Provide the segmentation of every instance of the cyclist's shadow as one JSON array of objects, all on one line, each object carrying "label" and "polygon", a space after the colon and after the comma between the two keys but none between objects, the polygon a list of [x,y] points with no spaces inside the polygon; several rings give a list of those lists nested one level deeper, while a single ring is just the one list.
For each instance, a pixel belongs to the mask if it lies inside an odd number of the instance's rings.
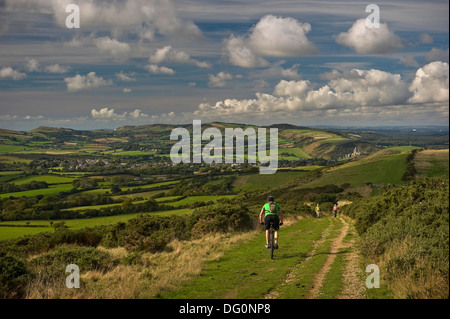
[{"label": "cyclist's shadow", "polygon": [[301,260],[307,259],[305,258],[310,257],[310,255],[306,253],[299,253],[301,254],[296,253],[288,252],[289,251],[283,252],[279,250],[276,250],[276,254],[274,254],[274,259],[282,259],[299,258],[300,256]]}]

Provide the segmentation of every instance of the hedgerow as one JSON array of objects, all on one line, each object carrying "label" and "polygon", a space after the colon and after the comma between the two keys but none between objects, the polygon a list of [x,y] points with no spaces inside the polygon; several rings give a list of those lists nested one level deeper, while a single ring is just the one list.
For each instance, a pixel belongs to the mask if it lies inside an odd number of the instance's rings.
[{"label": "hedgerow", "polygon": [[407,186],[391,189],[377,197],[363,199],[342,208],[341,212],[355,219],[355,227],[360,236],[360,247],[365,260],[370,263],[381,263],[385,274],[385,279],[396,292],[399,297],[412,298],[442,297],[448,299],[449,265],[449,184],[448,180],[427,178],[422,180],[414,180]]}]

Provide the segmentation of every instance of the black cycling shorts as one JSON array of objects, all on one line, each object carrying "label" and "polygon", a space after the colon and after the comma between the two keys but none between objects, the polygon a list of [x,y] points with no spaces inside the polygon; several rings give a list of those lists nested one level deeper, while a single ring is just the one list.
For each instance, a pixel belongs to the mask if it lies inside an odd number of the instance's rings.
[{"label": "black cycling shorts", "polygon": [[265,216],[264,225],[265,223],[265,228],[267,231],[270,227],[270,224],[272,221],[274,230],[279,230],[279,216],[274,214],[270,214]]}]

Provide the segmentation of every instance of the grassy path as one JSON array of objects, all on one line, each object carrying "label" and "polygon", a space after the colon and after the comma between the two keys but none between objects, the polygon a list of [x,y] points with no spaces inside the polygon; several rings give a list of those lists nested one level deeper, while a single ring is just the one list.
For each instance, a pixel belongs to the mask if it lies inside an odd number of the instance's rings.
[{"label": "grassy path", "polygon": [[[341,218],[334,218],[329,216],[321,218],[305,218],[289,226],[282,226],[280,233],[280,249],[276,251],[274,259],[270,259],[268,250],[264,248],[264,231],[259,232],[246,242],[237,244],[224,252],[221,258],[207,263],[199,275],[190,280],[173,292],[168,292],[159,297],[166,298],[212,299],[233,298],[283,298],[291,299],[314,298],[333,298],[344,297],[344,285],[350,285],[348,272],[356,270],[348,265],[357,261],[347,257],[353,250],[351,246],[355,243],[347,238],[351,227],[348,221]],[[361,279],[357,276],[351,280],[357,281]],[[351,295],[346,291],[345,296]],[[352,296],[358,298],[357,293]]]}]

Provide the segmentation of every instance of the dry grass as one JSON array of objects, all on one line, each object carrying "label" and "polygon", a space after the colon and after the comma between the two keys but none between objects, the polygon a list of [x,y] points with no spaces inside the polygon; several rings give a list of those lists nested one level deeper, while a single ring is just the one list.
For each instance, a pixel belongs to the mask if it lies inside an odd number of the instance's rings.
[{"label": "dry grass", "polygon": [[[148,298],[158,298],[160,294],[169,292],[178,287],[183,283],[200,274],[206,262],[220,259],[223,253],[234,245],[244,242],[259,232],[253,230],[252,232],[228,234],[212,234],[193,241],[174,241],[169,245],[167,250],[159,253],[144,253],[141,258],[141,262],[134,265],[119,264],[106,273],[99,271],[92,270],[81,274],[81,287],[77,289],[68,289],[65,285],[65,277],[63,276],[50,282],[43,275],[39,275],[30,282],[27,288],[26,298],[31,299],[99,299],[125,299]],[[99,247],[99,249],[109,252],[113,258],[117,262],[128,255],[127,251],[122,247],[110,249]],[[286,223],[292,223],[288,219]]]},{"label": "dry grass", "polygon": [[422,178],[427,176],[434,170],[441,170],[441,174],[446,171],[448,175],[449,159],[449,150],[448,149],[444,150],[424,150],[417,153],[414,159],[414,164],[417,171],[417,177]]},{"label": "dry grass", "polygon": [[[408,299],[447,299],[449,296],[449,283],[448,279],[423,258],[416,256],[414,266],[408,267],[398,271],[389,276],[389,286],[395,294],[395,298]],[[407,238],[400,242],[394,242],[383,256],[379,263],[381,271],[386,273],[386,267],[389,267],[389,261],[406,256],[410,255],[414,244],[410,238]]]}]

